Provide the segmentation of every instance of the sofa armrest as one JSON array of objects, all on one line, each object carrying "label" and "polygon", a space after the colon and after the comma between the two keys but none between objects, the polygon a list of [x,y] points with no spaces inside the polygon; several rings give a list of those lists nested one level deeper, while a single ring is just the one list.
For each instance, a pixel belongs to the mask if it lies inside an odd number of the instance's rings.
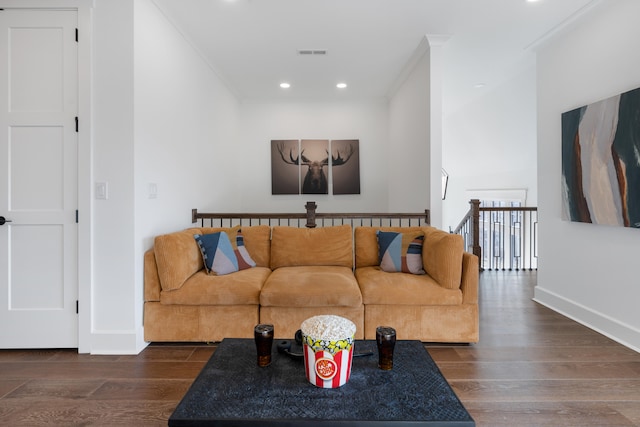
[{"label": "sofa armrest", "polygon": [[144,253],[144,301],[160,301],[160,296],[161,288],[154,251],[153,249],[150,249]]},{"label": "sofa armrest", "polygon": [[479,273],[479,262],[477,256],[467,252],[463,252],[462,269],[461,289],[463,296],[463,304],[478,304]]}]

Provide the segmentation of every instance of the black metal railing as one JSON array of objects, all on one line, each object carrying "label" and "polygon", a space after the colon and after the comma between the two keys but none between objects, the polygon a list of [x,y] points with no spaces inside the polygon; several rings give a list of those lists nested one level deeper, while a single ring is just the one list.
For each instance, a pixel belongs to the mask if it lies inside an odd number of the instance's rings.
[{"label": "black metal railing", "polygon": [[474,199],[470,201],[471,208],[457,227],[452,232],[463,236],[466,249],[479,257],[480,270],[537,270],[538,242],[537,238],[538,226],[537,207],[480,207],[480,200]]},{"label": "black metal railing", "polygon": [[354,228],[358,226],[395,227],[424,226],[430,225],[430,210],[427,209],[420,213],[331,213],[317,212],[317,204],[313,201],[308,201],[305,206],[306,213],[206,213],[198,212],[197,209],[192,209],[192,223],[200,222],[200,226],[227,227],[238,225],[260,225],[305,227],[310,228],[349,224]]}]

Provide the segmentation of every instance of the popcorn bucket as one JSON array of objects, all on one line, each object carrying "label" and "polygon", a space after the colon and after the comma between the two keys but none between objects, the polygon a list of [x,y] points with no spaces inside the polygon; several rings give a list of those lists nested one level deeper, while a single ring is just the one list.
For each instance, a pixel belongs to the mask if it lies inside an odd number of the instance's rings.
[{"label": "popcorn bucket", "polygon": [[304,321],[301,326],[303,338],[303,348],[306,378],[313,385],[323,388],[336,388],[346,384],[350,376],[354,346],[354,338],[356,327],[354,323],[343,317],[332,315],[321,315],[312,317]]}]

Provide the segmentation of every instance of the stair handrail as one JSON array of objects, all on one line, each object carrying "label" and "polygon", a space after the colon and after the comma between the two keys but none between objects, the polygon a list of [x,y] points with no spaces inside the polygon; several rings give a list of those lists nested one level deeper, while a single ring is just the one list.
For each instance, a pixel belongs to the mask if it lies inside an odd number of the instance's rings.
[{"label": "stair handrail", "polygon": [[479,233],[476,231],[479,230],[479,223],[480,199],[472,199],[469,201],[470,205],[470,209],[456,228],[451,232],[455,234],[462,234],[462,230],[466,227],[468,227],[468,231],[471,238],[471,245],[465,249],[477,256],[481,260],[482,249],[479,243]]},{"label": "stair handrail", "polygon": [[[492,240],[495,236],[491,230],[498,230],[490,224],[487,230],[487,215],[497,212],[518,212],[529,215],[522,216],[522,220],[529,225],[529,229],[521,232],[518,237],[530,242],[529,247],[509,244],[509,249],[523,249],[528,255],[528,270],[535,269],[532,259],[537,257],[537,207],[480,207],[480,200],[473,198],[470,202],[470,208],[456,228],[449,232],[462,235],[465,242],[465,250],[479,257],[480,271],[496,268],[494,264],[494,256],[500,258],[503,263],[502,269],[511,269],[511,266],[504,266],[506,254],[501,253],[505,251],[504,238],[516,238],[515,235],[497,235],[497,240]],[[495,242],[502,243],[502,249],[497,252],[493,245]],[[490,245],[489,249],[481,247],[481,240]],[[484,255],[491,257],[489,263],[485,265]],[[521,260],[527,261],[519,255],[515,256]],[[509,222],[510,227],[517,222]],[[489,241],[485,241],[487,232]],[[517,265],[515,269],[521,269]],[[521,224],[519,220],[517,224]]]}]

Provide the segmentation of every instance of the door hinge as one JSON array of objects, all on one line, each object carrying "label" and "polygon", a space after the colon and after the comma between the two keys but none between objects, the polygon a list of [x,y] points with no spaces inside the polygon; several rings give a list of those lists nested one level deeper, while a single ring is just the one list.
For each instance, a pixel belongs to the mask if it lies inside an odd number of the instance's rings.
[{"label": "door hinge", "polygon": [[76,115],[75,120],[75,131],[76,133],[79,132],[79,119]]},{"label": "door hinge", "polygon": [[75,212],[75,222],[78,223],[79,223],[79,212],[77,209]]},{"label": "door hinge", "polygon": [[75,41],[78,42],[78,28],[76,28],[75,31]]},{"label": "door hinge", "polygon": [[79,300],[76,300],[76,314],[79,314]]}]

